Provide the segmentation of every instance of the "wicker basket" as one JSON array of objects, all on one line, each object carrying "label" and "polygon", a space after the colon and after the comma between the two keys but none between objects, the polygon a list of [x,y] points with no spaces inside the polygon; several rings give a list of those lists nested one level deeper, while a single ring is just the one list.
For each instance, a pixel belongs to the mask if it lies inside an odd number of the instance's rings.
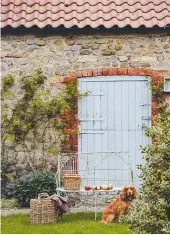
[{"label": "wicker basket", "polygon": [[38,199],[31,199],[30,204],[30,223],[35,224],[40,224],[55,223],[57,220],[57,211],[55,206],[54,201],[50,200],[49,195],[46,193],[42,193],[38,195]]},{"label": "wicker basket", "polygon": [[77,174],[65,174],[63,178],[64,188],[66,190],[79,190],[81,185],[81,176]]}]

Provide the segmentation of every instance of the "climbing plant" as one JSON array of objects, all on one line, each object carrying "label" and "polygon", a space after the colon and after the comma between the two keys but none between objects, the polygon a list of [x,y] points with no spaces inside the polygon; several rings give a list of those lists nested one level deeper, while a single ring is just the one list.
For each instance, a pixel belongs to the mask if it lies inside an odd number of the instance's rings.
[{"label": "climbing plant", "polygon": [[[14,75],[10,74],[2,78],[2,88],[1,92],[2,106],[2,123],[1,127],[2,131],[1,137],[2,145],[2,170],[4,178],[17,177],[21,169],[20,168],[18,162],[18,158],[22,164],[25,164],[25,169],[30,170],[37,169],[35,168],[46,170],[48,167],[49,156],[56,155],[59,151],[63,151],[65,147],[65,139],[68,138],[67,129],[75,121],[75,117],[77,113],[77,104],[76,100],[87,94],[80,94],[77,88],[78,84],[77,80],[70,81],[62,90],[56,90],[56,95],[52,95],[48,89],[42,91],[42,86],[47,78],[43,73],[41,69],[39,69],[29,76],[24,73],[20,73],[20,86],[16,89],[15,85],[16,81]],[[36,156],[38,155],[41,165],[37,165]],[[77,133],[77,129],[75,128],[71,130]],[[17,89],[20,89],[20,97]],[[72,144],[68,147],[72,150]],[[17,172],[15,166],[17,165],[18,167]]]},{"label": "climbing plant", "polygon": [[163,94],[164,90],[163,89],[164,85],[164,81],[162,81],[164,80],[156,81],[151,78],[150,77],[148,83],[152,91],[152,95],[154,95],[155,96],[158,107],[161,110],[159,111],[166,114],[167,113],[166,111],[166,107],[167,109],[168,105],[165,101],[164,103]]},{"label": "climbing plant", "polygon": [[145,126],[145,132],[148,137],[152,138],[152,143],[146,146],[141,146],[141,150],[144,155],[145,164],[140,166],[141,174],[140,176],[142,184],[140,191],[139,199],[130,207],[128,214],[121,219],[122,222],[130,224],[131,228],[133,228],[135,233],[160,234],[165,233],[169,233],[170,229],[168,219],[170,220],[170,155],[170,114],[167,110],[168,105],[164,102],[163,97],[163,82],[157,82],[151,81],[150,84],[151,84],[152,94],[155,96],[160,113],[154,117],[153,123],[154,125],[150,128]]}]

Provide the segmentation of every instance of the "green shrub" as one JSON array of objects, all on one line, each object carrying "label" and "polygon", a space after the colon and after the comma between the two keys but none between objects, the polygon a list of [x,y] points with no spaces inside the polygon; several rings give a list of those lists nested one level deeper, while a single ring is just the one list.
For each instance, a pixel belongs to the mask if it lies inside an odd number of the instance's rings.
[{"label": "green shrub", "polygon": [[152,144],[142,147],[142,151],[144,154],[145,164],[144,166],[140,166],[141,172],[142,185],[140,194],[140,198],[129,210],[128,214],[121,219],[122,222],[130,224],[131,228],[133,228],[135,233],[160,234],[165,233],[169,233],[170,229],[168,221],[170,205],[170,114],[166,112],[163,112],[154,119],[154,125],[150,128],[146,128],[146,134],[153,139]]},{"label": "green shrub", "polygon": [[14,208],[18,206],[18,203],[16,199],[14,198],[10,199],[1,199],[1,207],[2,209],[7,208]]},{"label": "green shrub", "polygon": [[10,183],[7,187],[7,197],[10,198],[14,197],[15,198],[18,200],[20,206],[29,206],[30,200],[37,197],[39,193],[46,192],[50,194],[51,194],[55,193],[56,187],[56,185],[55,174],[51,172],[45,172],[35,171],[37,172],[32,172],[26,175],[22,176],[18,179],[13,182]]}]

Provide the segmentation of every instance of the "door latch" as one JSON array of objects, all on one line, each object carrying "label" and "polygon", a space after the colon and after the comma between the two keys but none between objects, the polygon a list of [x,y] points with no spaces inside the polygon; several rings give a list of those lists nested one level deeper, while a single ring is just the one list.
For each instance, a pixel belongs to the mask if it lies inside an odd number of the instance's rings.
[{"label": "door latch", "polygon": [[151,117],[149,116],[142,116],[142,120],[151,120]]},{"label": "door latch", "polygon": [[141,104],[139,105],[144,107],[145,106],[150,106],[152,104]]}]

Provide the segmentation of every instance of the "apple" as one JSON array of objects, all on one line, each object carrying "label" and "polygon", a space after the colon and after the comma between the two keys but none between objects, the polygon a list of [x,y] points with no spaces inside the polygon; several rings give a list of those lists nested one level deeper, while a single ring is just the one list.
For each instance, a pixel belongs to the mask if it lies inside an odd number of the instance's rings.
[{"label": "apple", "polygon": [[108,186],[106,185],[102,185],[101,188],[103,190],[107,190]]},{"label": "apple", "polygon": [[105,190],[105,186],[103,184],[101,187],[102,190]]},{"label": "apple", "polygon": [[91,186],[87,185],[86,187],[85,185],[85,190],[87,191],[91,190]]},{"label": "apple", "polygon": [[100,190],[101,188],[101,186],[97,186],[97,190]]},{"label": "apple", "polygon": [[113,185],[111,184],[109,184],[110,189],[113,189]]},{"label": "apple", "polygon": [[103,190],[110,190],[111,189],[110,186],[106,185],[102,185],[101,188]]},{"label": "apple", "polygon": [[92,191],[93,190],[97,190],[97,186],[91,186]]}]

